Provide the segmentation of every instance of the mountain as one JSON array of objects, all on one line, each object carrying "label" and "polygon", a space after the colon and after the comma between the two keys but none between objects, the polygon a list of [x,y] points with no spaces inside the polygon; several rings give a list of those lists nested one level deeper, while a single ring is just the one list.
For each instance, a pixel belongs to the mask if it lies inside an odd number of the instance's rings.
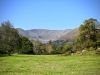
[{"label": "mountain", "polygon": [[58,40],[68,40],[75,39],[79,33],[79,29],[78,31],[79,28],[76,28],[72,30],[65,34],[61,36],[60,37]]},{"label": "mountain", "polygon": [[44,43],[49,41],[50,40],[55,40],[66,34],[71,31],[71,29],[61,30],[54,30],[40,29],[34,29],[28,30],[24,30],[20,28],[17,28],[17,29],[19,33],[20,34],[29,38],[33,38],[34,40],[38,40],[37,39]]}]

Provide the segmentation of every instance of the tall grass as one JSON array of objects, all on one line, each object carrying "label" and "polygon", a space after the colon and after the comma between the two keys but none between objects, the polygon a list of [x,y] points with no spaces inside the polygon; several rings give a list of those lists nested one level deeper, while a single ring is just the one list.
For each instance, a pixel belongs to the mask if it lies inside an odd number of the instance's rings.
[{"label": "tall grass", "polygon": [[72,55],[74,56],[66,56],[50,55],[12,55],[14,56],[10,56],[0,57],[0,75],[100,75],[100,56],[96,55],[86,56]]}]

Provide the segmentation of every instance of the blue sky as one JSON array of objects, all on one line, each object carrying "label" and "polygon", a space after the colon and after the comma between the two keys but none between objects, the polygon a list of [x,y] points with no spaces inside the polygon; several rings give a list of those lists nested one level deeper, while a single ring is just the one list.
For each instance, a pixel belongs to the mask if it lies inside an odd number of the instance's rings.
[{"label": "blue sky", "polygon": [[84,20],[91,18],[95,18],[96,19],[100,22],[100,0],[0,0],[0,23],[1,23],[8,20],[12,23],[15,28],[23,28],[24,30],[33,29],[45,29],[58,30],[73,29],[78,27],[82,24]]}]

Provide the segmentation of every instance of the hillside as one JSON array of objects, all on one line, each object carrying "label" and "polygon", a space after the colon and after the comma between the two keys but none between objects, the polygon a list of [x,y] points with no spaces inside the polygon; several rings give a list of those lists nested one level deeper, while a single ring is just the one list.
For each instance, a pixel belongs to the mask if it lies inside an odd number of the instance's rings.
[{"label": "hillside", "polygon": [[28,30],[24,30],[20,28],[18,28],[16,29],[20,32],[18,33],[29,38],[33,38],[34,40],[38,40],[37,39],[41,41],[41,42],[45,42],[44,43],[49,41],[50,40],[55,40],[66,34],[71,31],[71,29],[61,30],[54,30],[40,29],[34,29]]},{"label": "hillside", "polygon": [[76,28],[72,30],[64,35],[63,35],[58,39],[61,40],[66,40],[75,39],[79,33],[79,29],[78,31],[79,28]]}]

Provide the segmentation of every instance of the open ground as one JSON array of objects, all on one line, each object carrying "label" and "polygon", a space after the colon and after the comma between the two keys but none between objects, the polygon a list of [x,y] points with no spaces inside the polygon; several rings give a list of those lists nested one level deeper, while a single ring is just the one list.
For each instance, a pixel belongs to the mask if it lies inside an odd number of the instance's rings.
[{"label": "open ground", "polygon": [[100,56],[98,55],[94,55],[78,56],[80,55],[67,56],[51,55],[22,55],[14,54],[16,55],[8,56],[0,55],[0,75],[100,75]]}]

